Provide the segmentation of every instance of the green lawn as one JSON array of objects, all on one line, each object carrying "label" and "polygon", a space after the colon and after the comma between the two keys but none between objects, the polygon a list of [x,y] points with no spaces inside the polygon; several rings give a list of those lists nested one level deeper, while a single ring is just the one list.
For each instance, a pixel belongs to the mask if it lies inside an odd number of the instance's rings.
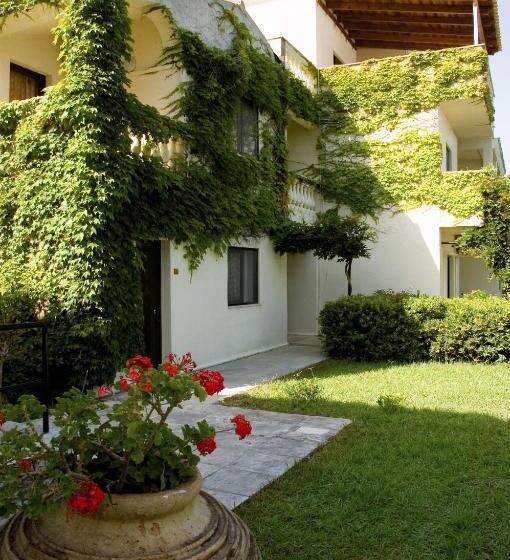
[{"label": "green lawn", "polygon": [[[405,559],[510,559],[510,369],[507,365],[434,364],[401,365],[350,363],[329,360],[315,367],[314,374],[323,391],[321,400],[306,402],[293,400],[289,388],[293,386],[289,378],[262,385],[249,393],[228,399],[229,404],[278,411],[350,418],[354,423],[311,457],[297,466],[236,510],[255,532],[264,560]],[[381,394],[397,394],[406,396],[402,408],[391,412],[376,405]]]}]

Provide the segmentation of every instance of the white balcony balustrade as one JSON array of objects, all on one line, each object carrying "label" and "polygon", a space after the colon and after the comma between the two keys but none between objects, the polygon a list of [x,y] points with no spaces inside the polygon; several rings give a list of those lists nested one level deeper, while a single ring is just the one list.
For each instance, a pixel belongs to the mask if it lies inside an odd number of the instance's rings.
[{"label": "white balcony balustrade", "polygon": [[318,87],[318,72],[314,65],[291,44],[284,37],[279,37],[274,39],[270,39],[269,42],[275,53],[283,63],[286,69],[290,71],[296,77],[305,83],[305,84],[311,91],[316,92]]},{"label": "white balcony balustrade", "polygon": [[165,164],[172,165],[173,160],[177,157],[184,155],[186,152],[186,147],[181,138],[172,138],[166,143],[158,143],[148,138],[144,135],[140,136],[131,135],[131,153],[135,155],[148,157],[149,156],[160,158]]},{"label": "white balcony balustrade", "polygon": [[289,191],[289,216],[291,220],[298,222],[313,223],[317,217],[317,192],[315,187],[312,183],[301,178],[296,178]]}]

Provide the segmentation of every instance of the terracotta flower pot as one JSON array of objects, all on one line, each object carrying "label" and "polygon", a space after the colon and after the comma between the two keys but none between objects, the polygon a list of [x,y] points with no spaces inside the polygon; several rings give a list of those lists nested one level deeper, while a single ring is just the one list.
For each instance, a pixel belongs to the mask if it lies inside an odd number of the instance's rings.
[{"label": "terracotta flower pot", "polygon": [[172,491],[152,494],[113,495],[110,503],[106,503],[100,513],[88,516],[71,513],[65,507],[34,522],[21,515],[12,518],[0,536],[0,560],[122,560],[153,560],[260,559],[260,554],[250,531],[238,517],[206,493],[201,492],[202,482],[201,476],[197,475],[194,479]]}]

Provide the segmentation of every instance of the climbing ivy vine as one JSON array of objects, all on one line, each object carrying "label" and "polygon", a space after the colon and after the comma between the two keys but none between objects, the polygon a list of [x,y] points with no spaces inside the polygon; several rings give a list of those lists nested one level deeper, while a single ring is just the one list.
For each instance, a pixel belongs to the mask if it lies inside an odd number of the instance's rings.
[{"label": "climbing ivy vine", "polygon": [[353,66],[340,66],[323,69],[321,73],[322,92],[320,96],[321,118],[320,164],[308,170],[319,182],[320,187],[327,200],[350,207],[355,213],[375,215],[387,206],[399,206],[405,208],[433,205],[450,212],[457,217],[466,217],[481,212],[483,199],[482,193],[495,176],[495,171],[488,169],[478,172],[443,173],[441,169],[442,153],[437,116],[428,112],[448,101],[466,99],[485,104],[491,121],[494,113],[488,78],[488,55],[482,47],[470,47],[413,53],[409,55],[369,61]]},{"label": "climbing ivy vine", "polygon": [[[0,19],[17,15],[42,3],[59,7],[55,38],[60,50],[62,80],[41,98],[0,105],[0,263],[4,270],[28,271],[37,282],[47,319],[52,326],[52,373],[63,386],[72,383],[91,385],[110,379],[125,356],[142,349],[141,240],[168,238],[184,245],[191,267],[196,267],[207,250],[222,251],[230,239],[265,233],[284,219],[287,183],[285,125],[289,110],[310,121],[318,118],[312,94],[280,65],[253,46],[249,32],[231,10],[221,10],[219,17],[228,19],[236,34],[230,49],[222,50],[206,46],[198,35],[176,27],[168,11],[164,12],[169,22],[169,46],[162,54],[162,61],[185,68],[189,80],[183,84],[177,115],[162,115],[129,93],[125,62],[131,55],[131,32],[126,0],[68,0],[49,2],[28,0],[2,3]],[[237,154],[234,145],[234,121],[243,98],[255,103],[265,116],[259,156]],[[177,135],[186,141],[189,151],[170,167],[153,155],[134,156],[130,151],[130,134],[143,135],[151,142],[166,142]]]}]

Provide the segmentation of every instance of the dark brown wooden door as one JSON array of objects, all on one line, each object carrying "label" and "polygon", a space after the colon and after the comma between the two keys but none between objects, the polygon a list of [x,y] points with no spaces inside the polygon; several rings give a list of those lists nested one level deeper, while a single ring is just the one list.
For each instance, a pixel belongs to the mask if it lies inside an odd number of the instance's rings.
[{"label": "dark brown wooden door", "polygon": [[42,95],[43,91],[46,86],[46,77],[19,66],[12,64],[10,66],[10,101],[23,100]]},{"label": "dark brown wooden door", "polygon": [[159,365],[162,361],[162,322],[161,315],[161,241],[145,242],[142,245],[144,260],[144,268],[142,277],[143,289],[144,325],[145,349],[146,354],[151,358],[155,366]]}]

